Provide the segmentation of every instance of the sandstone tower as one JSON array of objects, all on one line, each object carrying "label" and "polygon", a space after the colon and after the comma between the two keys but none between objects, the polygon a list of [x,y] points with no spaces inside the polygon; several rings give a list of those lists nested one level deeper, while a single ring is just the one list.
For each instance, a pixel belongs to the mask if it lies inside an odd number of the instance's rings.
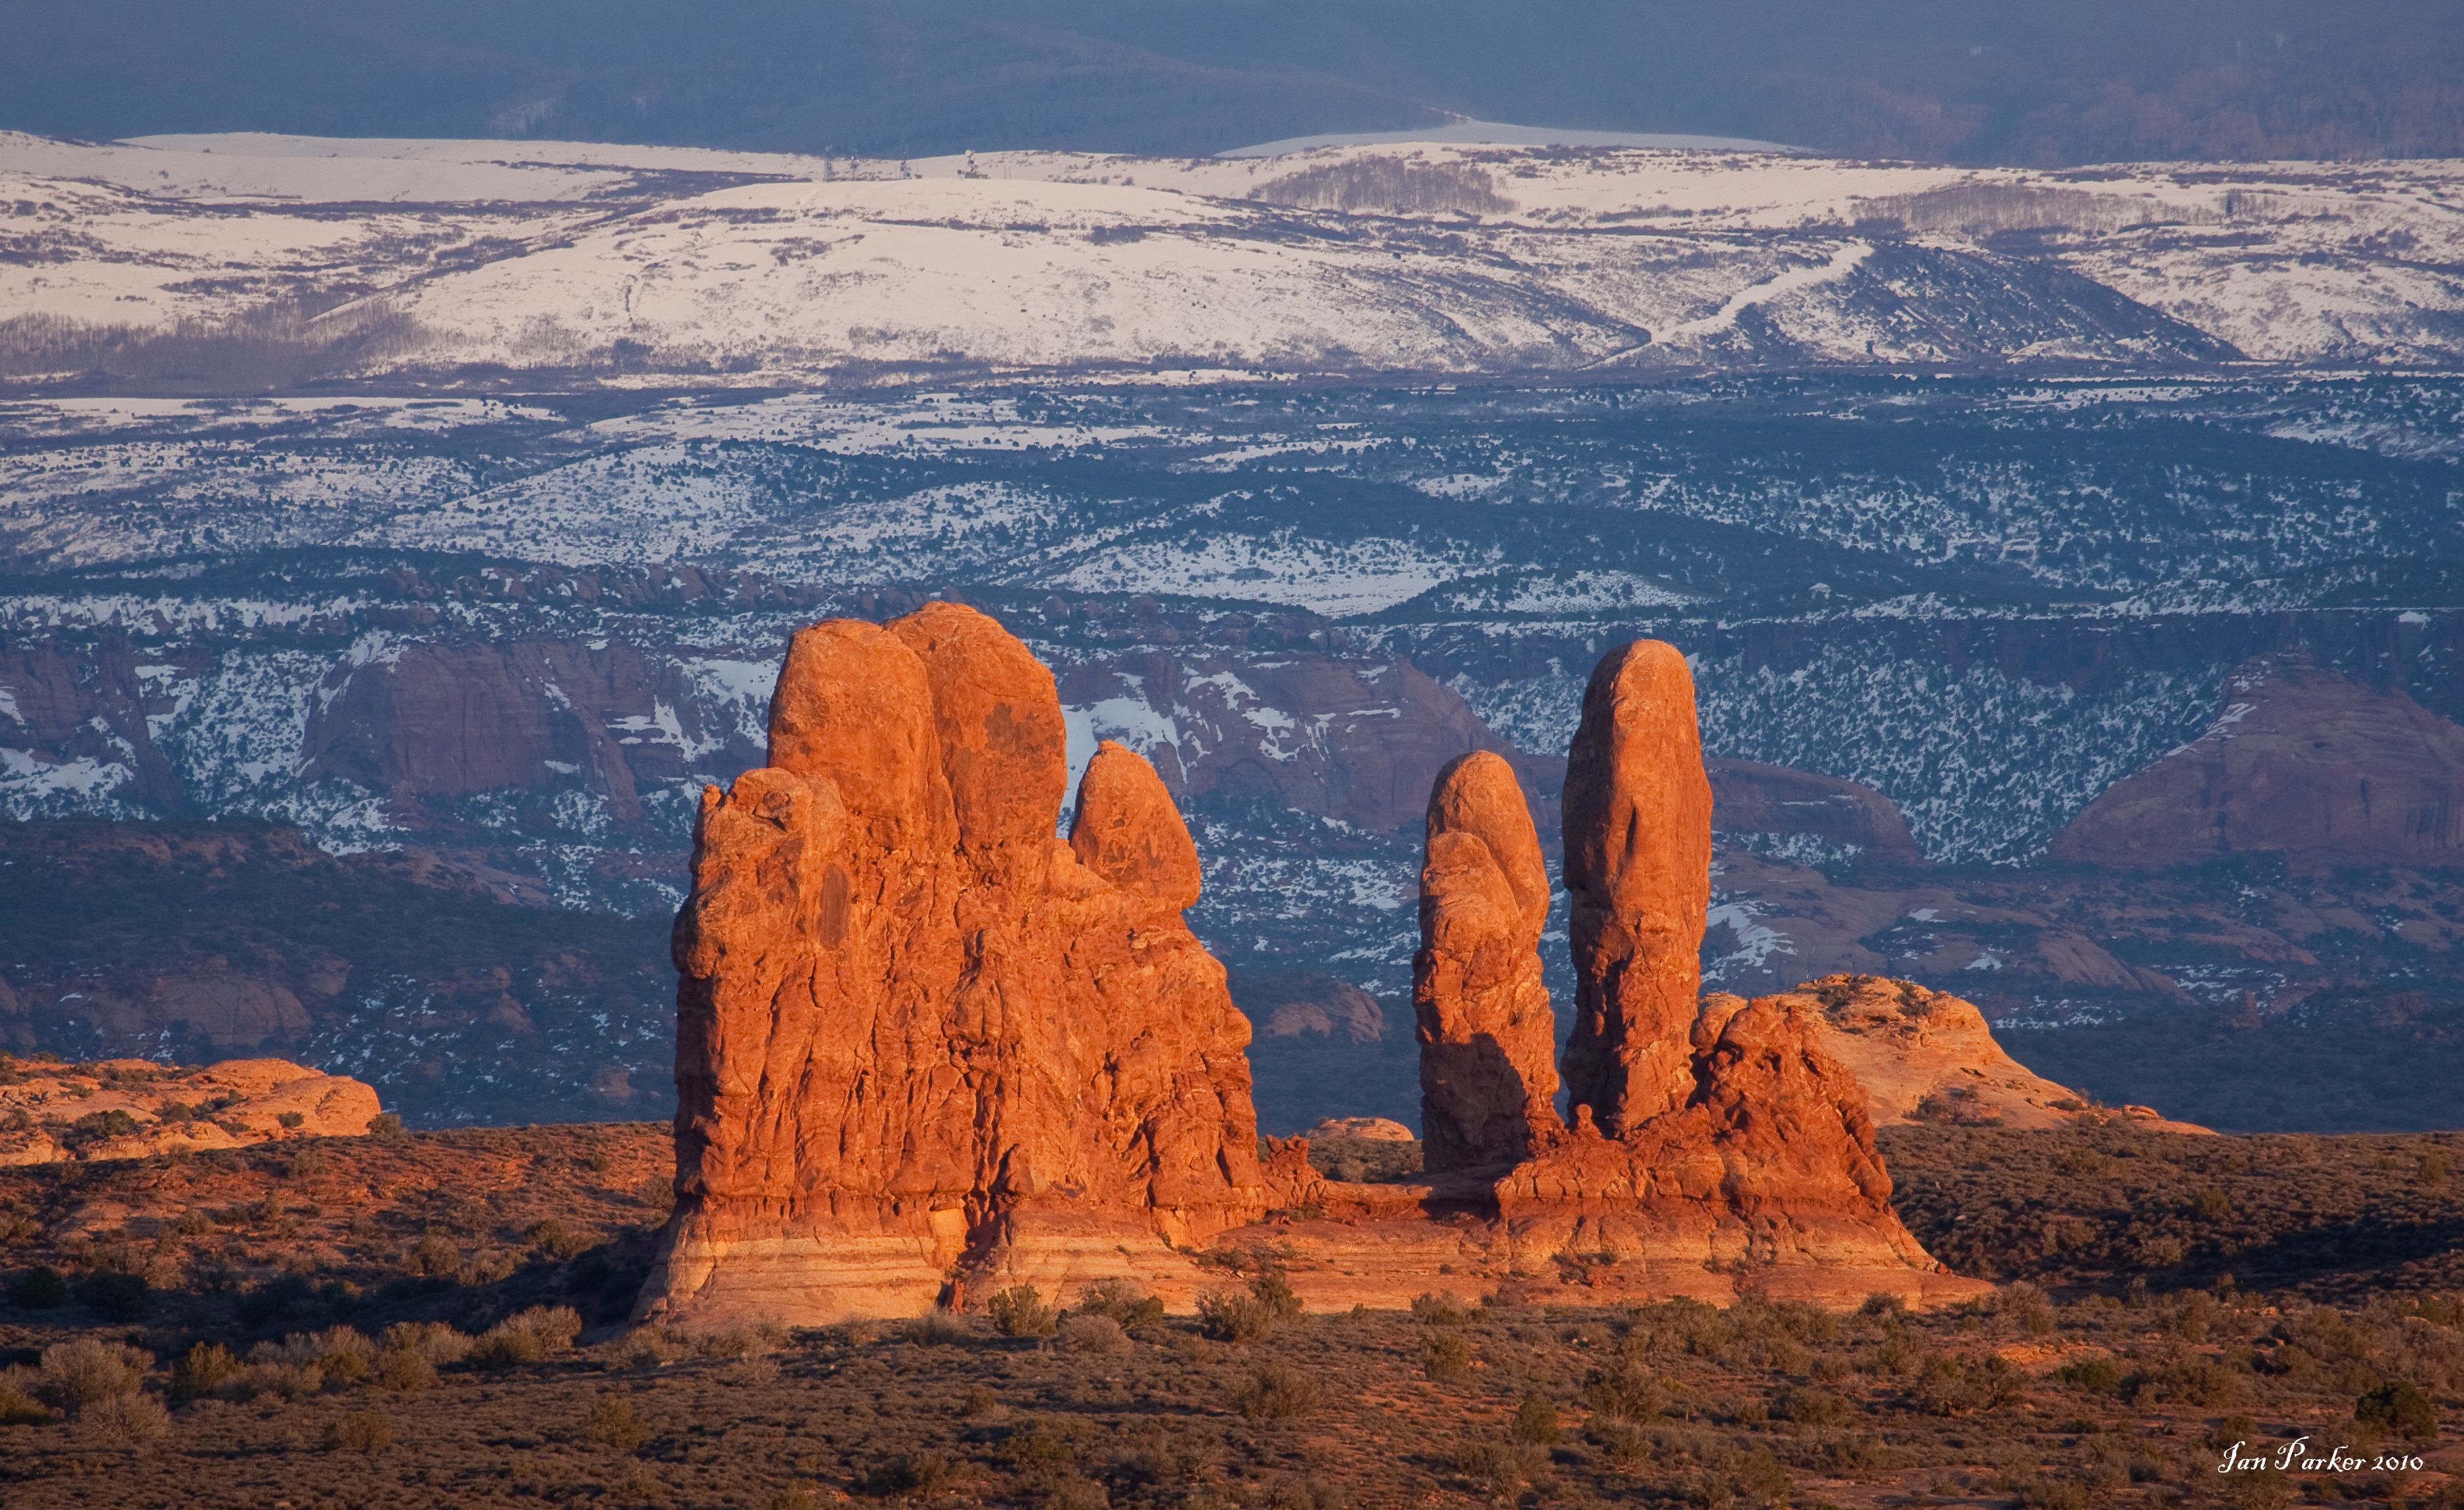
[{"label": "sandstone tower", "polygon": [[1551,893],[1536,832],[1512,768],[1498,755],[1470,754],[1444,768],[1428,802],[1416,981],[1429,1171],[1421,1184],[1343,1184],[1311,1170],[1303,1144],[1257,1138],[1243,1015],[1181,914],[1199,895],[1198,853],[1163,782],[1140,756],[1109,743],[1089,761],[1066,840],[1056,834],[1068,782],[1065,725],[1051,673],[988,616],[938,602],[885,626],[833,619],[796,634],[772,704],[770,764],[702,796],[690,897],[678,915],[677,1205],[636,1316],[691,1324],[770,1317],[807,1324],[967,1305],[1004,1284],[1031,1283],[1057,1299],[1096,1279],[1131,1278],[1183,1310],[1233,1267],[1268,1252],[1310,1306],[1402,1306],[1420,1292],[1529,1277],[1554,1255],[1581,1255],[1588,1299],[1736,1296],[1742,1287],[1839,1304],[1883,1289],[1923,1304],[1982,1288],[1939,1270],[1895,1218],[1860,1088],[1816,1043],[1814,997],[1694,998],[1707,883],[1709,809],[1684,662],[1648,641],[1613,653],[1594,676],[1570,771],[1565,837],[1580,991],[1566,1069],[1575,1118],[1557,1117],[1552,1017],[1538,953]]}]

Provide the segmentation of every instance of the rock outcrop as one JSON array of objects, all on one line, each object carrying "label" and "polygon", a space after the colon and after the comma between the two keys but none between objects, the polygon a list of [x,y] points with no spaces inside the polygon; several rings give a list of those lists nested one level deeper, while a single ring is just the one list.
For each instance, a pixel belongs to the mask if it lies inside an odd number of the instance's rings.
[{"label": "rock outcrop", "polygon": [[1049,672],[988,617],[937,603],[887,626],[830,620],[797,634],[772,704],[770,764],[703,796],[692,893],[679,917],[678,1210],[645,1305],[653,1314],[725,1311],[804,1317],[911,1312],[1005,1274],[1066,1277],[1077,1253],[1100,1255],[1106,1275],[1160,1262],[1265,1209],[1241,1018],[1217,966],[1177,916],[1199,895],[1196,852],[1155,772],[1132,751],[1108,744],[1088,767],[1067,842],[1054,834],[1067,776],[1062,713]]},{"label": "rock outcrop", "polygon": [[1569,851],[1581,847],[1594,1078],[1572,1130],[1551,1111],[1551,1018],[1536,954],[1550,893],[1529,806],[1507,763],[1476,753],[1446,768],[1430,801],[1419,1006],[1432,1128],[1427,1184],[1357,1184],[1320,1178],[1300,1141],[1257,1141],[1242,1019],[1217,965],[1179,918],[1199,895],[1199,858],[1158,774],[1133,751],[1108,743],[1087,766],[1067,842],[1053,833],[1067,782],[1064,727],[1051,676],[981,613],[937,603],[885,626],[831,620],[797,634],[772,707],[770,763],[702,799],[692,894],[678,917],[678,1205],[639,1314],[686,1323],[759,1315],[806,1321],[913,1313],[1021,1281],[1056,1294],[1102,1277],[1133,1277],[1182,1306],[1209,1284],[1195,1250],[1272,1251],[1312,1305],[1400,1305],[1430,1288],[1529,1277],[1532,1257],[1581,1253],[1591,1285],[1622,1294],[1734,1297],[1741,1285],[1839,1302],[1887,1289],[1923,1302],[1976,1288],[1938,1270],[1897,1223],[1856,1083],[1814,1043],[1801,1001],[1694,1000],[1689,953],[1701,937],[1711,818],[1683,662],[1665,645],[1631,646],[1603,664],[1575,751],[1588,787],[1568,811]]},{"label": "rock outcrop", "polygon": [[1441,771],[1426,807],[1425,862],[1420,875],[1421,945],[1415,958],[1414,1000],[1418,1025],[1425,1167],[1432,1173],[1516,1162],[1563,1128],[1553,1105],[1557,1088],[1554,1024],[1537,948],[1550,907],[1551,888],[1534,826],[1513,769],[1497,755],[1482,752],[1459,758]]},{"label": "rock outcrop", "polygon": [[1981,1010],[1962,998],[1909,982],[1872,975],[1836,974],[1806,982],[1775,999],[1799,1007],[1819,1046],[1858,1080],[1877,1125],[1910,1122],[2039,1129],[2071,1125],[2085,1118],[2120,1117],[2150,1130],[2207,1134],[2211,1129],[2168,1120],[2144,1107],[2093,1110],[2086,1096],[2030,1072],[1998,1045]]},{"label": "rock outcrop", "polygon": [[1565,1054],[1565,1078],[1572,1106],[1609,1137],[1683,1105],[1693,1087],[1685,1051],[1700,985],[1700,955],[1708,901],[1712,794],[1702,757],[1691,677],[1681,652],[1661,641],[1637,641],[1604,655],[1590,678],[1570,754],[1563,804],[1564,858],[1577,988],[1575,1025]]},{"label": "rock outcrop", "polygon": [[2296,655],[2254,659],[2228,677],[2218,716],[2202,736],[2104,791],[2052,841],[2051,852],[2057,860],[2140,868],[2192,864],[2234,854],[2267,853],[2321,863],[2379,866],[2453,866],[2464,861],[2464,728],[2431,712],[2399,690],[2375,691]]},{"label": "rock outcrop", "polygon": [[[1674,647],[1644,640],[1611,653],[1594,673],[1570,757],[1564,835],[1579,1014],[1565,1058],[1573,1127],[1536,1106],[1517,1126],[1525,1156],[1485,1177],[1500,1218],[1520,1232],[1647,1262],[1683,1253],[1714,1267],[1735,1263],[1832,1271],[1813,1283],[1815,1294],[1860,1274],[1940,1274],[1893,1213],[1863,1090],[1823,1045],[1819,1002],[1801,996],[1699,996],[1697,957],[1708,898],[1712,811],[1686,664]],[[1550,1013],[1536,949],[1548,894],[1536,844],[1506,771],[1481,768],[1472,758],[1452,770],[1432,800],[1417,999],[1421,1003],[1428,1166],[1434,1179],[1463,1166],[1461,1111],[1439,1094],[1427,1065],[1454,1062],[1430,1020],[1511,1021],[1511,1046],[1545,1059]],[[1516,982],[1511,1019],[1464,984],[1463,957],[1482,961],[1478,981]],[[1507,1099],[1493,1093],[1475,1104],[1496,1119]]]},{"label": "rock outcrop", "polygon": [[0,1057],[0,1166],[146,1158],[160,1154],[236,1147],[284,1139],[364,1135],[382,1110],[376,1091],[352,1077],[327,1075],[282,1059],[231,1060],[197,1068],[165,1066],[135,1058],[76,1064]]},{"label": "rock outcrop", "polygon": [[1918,862],[1923,857],[1902,815],[1886,795],[1864,784],[1809,771],[1736,759],[1707,762],[1718,833],[1726,840],[1767,849],[1792,858],[1818,859],[1865,855],[1904,863]]}]

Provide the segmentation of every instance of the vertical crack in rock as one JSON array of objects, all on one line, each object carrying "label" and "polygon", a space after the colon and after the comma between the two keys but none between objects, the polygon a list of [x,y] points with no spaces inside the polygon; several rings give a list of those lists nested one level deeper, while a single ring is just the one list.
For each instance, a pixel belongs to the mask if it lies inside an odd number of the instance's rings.
[{"label": "vertical crack in rock", "polygon": [[1496,753],[1477,752],[1457,759],[1441,770],[1427,805],[1425,858],[1420,879],[1421,945],[1415,958],[1414,998],[1420,1049],[1424,1166],[1433,1173],[1517,1162],[1564,1129],[1552,1106],[1558,1086],[1552,1014],[1537,947],[1551,899],[1549,878],[1529,807],[1511,766]]}]

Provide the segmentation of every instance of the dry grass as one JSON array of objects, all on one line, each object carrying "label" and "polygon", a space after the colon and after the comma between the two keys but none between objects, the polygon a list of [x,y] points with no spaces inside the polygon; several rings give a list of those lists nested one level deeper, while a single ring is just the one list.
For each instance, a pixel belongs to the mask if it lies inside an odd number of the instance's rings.
[{"label": "dry grass", "polygon": [[[314,1316],[248,1302],[261,1279],[226,1293],[165,1285],[145,1323],[108,1323],[77,1309],[1,1310],[0,1409],[0,1501],[13,1506],[268,1504],[766,1506],[855,1503],[1254,1510],[1495,1505],[2102,1506],[2464,1502],[2445,1486],[2464,1378],[2464,1299],[2413,1282],[2433,1270],[2404,1259],[2365,1298],[2365,1253],[2298,1271],[2286,1286],[2198,1284],[2189,1266],[2139,1275],[2077,1264],[2008,1287],[1991,1303],[1921,1318],[1881,1302],[1845,1318],[1789,1304],[1542,1310],[1504,1294],[1427,1297],[1413,1314],[1297,1312],[1268,1273],[1223,1290],[1222,1305],[1265,1325],[1242,1341],[1217,1341],[1123,1283],[1016,1305],[1058,1316],[1005,1337],[983,1316],[711,1339],[575,1330],[583,1307],[560,1294],[580,1263],[530,1248],[514,1277],[473,1285],[443,1275],[358,1281],[347,1219],[296,1215],[290,1248],[269,1228],[250,1238],[271,1268],[297,1272]],[[2048,1263],[2011,1204],[2042,1200],[2095,1227],[2094,1253],[2126,1253],[2132,1224],[2246,1222],[2272,1252],[2297,1255],[2309,1164],[2273,1183],[2249,1154],[2281,1140],[2158,1141],[2126,1155],[2082,1138],[1922,1129],[1892,1135],[1903,1204],[1938,1245],[1997,1271]],[[641,1174],[617,1157],[592,1171],[582,1154],[640,1133],[534,1128],[503,1147],[412,1138],[396,1165],[338,1144],[320,1179],[352,1179],[400,1207],[361,1203],[374,1252],[400,1252],[399,1211],[419,1211],[464,1255],[549,1218],[598,1231]],[[2360,1209],[2406,1211],[2434,1142],[2310,1140]],[[2297,1435],[2425,1463],[2421,1470],[2296,1473],[2218,1488],[2215,1460],[2233,1440],[2271,1444]],[[567,1206],[520,1175],[534,1153],[565,1159],[556,1178],[584,1186]],[[160,1163],[104,1174],[88,1198],[174,1174]],[[492,1178],[416,1182],[468,1149]],[[2114,1215],[2177,1188],[2181,1210]],[[18,1195],[56,1176],[11,1171],[0,1188]],[[438,1189],[468,1208],[452,1224],[429,1205]],[[2200,1190],[2222,1191],[2229,1214],[2201,1216]],[[67,1258],[46,1228],[30,1242]]]}]

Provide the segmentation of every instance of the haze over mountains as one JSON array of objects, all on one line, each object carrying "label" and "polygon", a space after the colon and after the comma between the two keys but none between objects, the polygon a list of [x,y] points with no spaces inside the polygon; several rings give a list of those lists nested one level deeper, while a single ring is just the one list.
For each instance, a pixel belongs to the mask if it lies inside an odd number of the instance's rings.
[{"label": "haze over mountains", "polygon": [[379,8],[279,0],[92,0],[77,5],[11,0],[0,7],[0,127],[100,139],[166,131],[273,131],[368,137],[537,137],[897,156],[1027,147],[1186,154],[1321,132],[1427,127],[1449,114],[1553,126],[1712,134],[1786,142],[1830,153],[2036,166],[2192,158],[2242,160],[2456,155],[2464,143],[2464,28],[2443,0],[2361,0],[2326,8],[2282,0],[2174,0],[2016,7],[1986,0],[1755,0],[1721,5],[1655,0],[1606,7],[1574,0],[1246,0],[1207,4],[1114,0],[736,0],[682,8],[642,0],[415,0]]}]

